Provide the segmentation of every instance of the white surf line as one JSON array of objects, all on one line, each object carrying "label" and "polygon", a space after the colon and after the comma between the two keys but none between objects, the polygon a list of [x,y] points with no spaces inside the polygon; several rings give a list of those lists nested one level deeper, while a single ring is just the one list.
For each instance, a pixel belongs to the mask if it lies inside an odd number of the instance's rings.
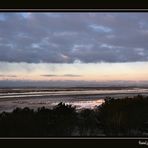
[{"label": "white surf line", "polygon": [[110,94],[73,94],[71,95],[67,94],[63,95],[59,94],[55,94],[51,95],[52,94],[40,95],[35,94],[37,95],[20,95],[6,96],[0,96],[0,99],[5,99],[14,98],[18,99],[16,98],[28,98],[29,100],[29,97],[60,97],[58,96],[63,97],[94,97],[105,96],[103,97],[107,96],[105,97],[109,96],[113,96],[128,95],[136,95],[140,94],[144,95],[148,95],[148,93],[114,93]]},{"label": "white surf line", "polygon": [[131,93],[148,93],[148,90],[138,90],[140,91],[136,90],[100,90],[102,91],[98,90],[93,90],[89,91],[85,92],[87,91],[66,91],[50,92],[49,91],[43,92],[32,92],[16,93],[0,93],[0,96],[4,96],[19,95],[27,95],[25,96],[29,95],[27,96],[31,95],[35,95],[38,94],[38,95],[42,94],[46,95],[51,94],[59,94],[61,95],[68,94],[66,95],[70,94],[74,94],[72,95],[79,94],[108,94],[112,93],[112,94],[116,93],[114,94],[120,93],[118,94],[123,93],[128,93],[126,94]]}]

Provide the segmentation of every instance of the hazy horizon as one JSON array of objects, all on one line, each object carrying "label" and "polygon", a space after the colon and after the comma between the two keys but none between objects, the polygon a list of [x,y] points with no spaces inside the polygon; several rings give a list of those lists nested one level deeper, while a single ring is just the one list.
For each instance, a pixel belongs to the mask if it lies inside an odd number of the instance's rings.
[{"label": "hazy horizon", "polygon": [[26,80],[0,80],[0,88],[4,88],[11,87],[9,88],[18,87],[47,87],[51,88],[58,87],[148,87],[148,81],[117,81],[119,80],[113,81],[86,81],[68,80],[57,80],[59,81],[53,80],[46,81],[38,80],[40,81]]}]

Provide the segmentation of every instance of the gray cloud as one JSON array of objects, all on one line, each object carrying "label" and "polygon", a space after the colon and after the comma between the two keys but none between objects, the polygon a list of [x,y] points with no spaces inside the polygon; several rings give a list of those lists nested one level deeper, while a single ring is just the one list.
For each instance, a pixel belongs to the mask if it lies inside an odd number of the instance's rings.
[{"label": "gray cloud", "polygon": [[46,74],[45,75],[41,75],[39,76],[48,77],[81,77],[82,75],[69,74],[59,75]]},{"label": "gray cloud", "polygon": [[85,63],[108,62],[127,62],[144,61],[148,61],[148,44],[147,40],[148,36],[148,13],[101,13],[96,13],[0,13],[0,61],[11,62],[43,63],[73,63],[76,61],[80,61]]},{"label": "gray cloud", "polygon": [[6,75],[0,74],[0,77],[18,77],[15,75]]},{"label": "gray cloud", "polygon": [[58,75],[54,75],[46,74],[45,75],[41,75],[39,76],[48,77],[56,77]]},{"label": "gray cloud", "polygon": [[81,77],[82,75],[69,74],[66,74],[62,76],[71,77]]}]

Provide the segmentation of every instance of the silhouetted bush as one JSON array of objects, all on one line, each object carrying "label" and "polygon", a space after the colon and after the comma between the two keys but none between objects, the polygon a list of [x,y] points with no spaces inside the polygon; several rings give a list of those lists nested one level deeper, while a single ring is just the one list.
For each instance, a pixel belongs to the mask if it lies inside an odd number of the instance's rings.
[{"label": "silhouetted bush", "polygon": [[82,110],[78,115],[78,121],[79,135],[82,136],[95,136],[98,128],[99,126],[99,125],[97,121],[96,114],[94,110],[86,109],[84,110]]},{"label": "silhouetted bush", "polygon": [[116,99],[114,99],[106,100],[104,104],[103,103],[101,107],[99,107],[99,113],[98,115],[100,120],[102,124],[102,128],[104,129],[104,133],[108,136],[132,136],[138,136],[143,135],[143,130],[147,130],[144,128],[143,128],[145,124],[148,120],[148,97],[144,97],[140,95],[137,96],[132,98]]}]

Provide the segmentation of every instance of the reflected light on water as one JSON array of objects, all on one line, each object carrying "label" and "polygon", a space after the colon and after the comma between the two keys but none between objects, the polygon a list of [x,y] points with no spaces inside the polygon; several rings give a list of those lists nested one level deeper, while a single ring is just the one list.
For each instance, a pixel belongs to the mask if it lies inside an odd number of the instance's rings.
[{"label": "reflected light on water", "polygon": [[[71,104],[71,105],[76,107],[76,109],[93,109],[98,106],[99,106],[106,101],[103,100],[105,99],[97,99],[99,100],[85,101],[80,101],[66,102],[63,103],[67,104]],[[59,103],[52,103],[53,106],[57,105]]]},{"label": "reflected light on water", "polygon": [[[39,100],[41,99],[36,100],[38,99],[33,99],[31,100],[22,100],[8,101],[0,102],[0,112],[4,111],[8,111],[9,112],[16,108],[17,107],[21,108],[28,107],[34,109],[36,109],[40,107],[52,108],[56,105],[57,105],[62,101],[55,101],[51,100],[53,101],[47,99],[43,100],[45,99]],[[93,100],[83,100],[71,101],[67,100],[63,101],[62,102],[66,104],[69,104],[76,107],[77,110],[82,109],[93,109],[102,104],[103,102],[104,104],[104,99],[99,99],[95,100],[91,99]]]}]

